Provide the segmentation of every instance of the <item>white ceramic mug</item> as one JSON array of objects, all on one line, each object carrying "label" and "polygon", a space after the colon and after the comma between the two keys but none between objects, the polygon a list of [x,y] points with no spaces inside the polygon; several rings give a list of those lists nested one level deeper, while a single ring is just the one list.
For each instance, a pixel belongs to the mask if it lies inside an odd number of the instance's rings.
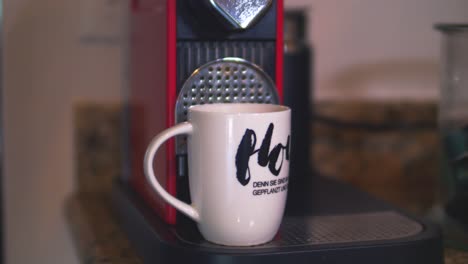
[{"label": "white ceramic mug", "polygon": [[[157,193],[167,202],[183,213],[197,222],[199,230],[206,240],[219,244],[233,246],[247,246],[265,243],[273,239],[280,225],[283,216],[287,193],[289,166],[290,134],[290,109],[286,106],[262,104],[208,104],[189,107],[188,122],[181,123],[158,134],[149,145],[144,160],[144,169],[147,180]],[[158,149],[167,139],[180,134],[188,134],[189,187],[192,204],[187,204],[170,195],[158,182],[153,169],[153,160]]]}]

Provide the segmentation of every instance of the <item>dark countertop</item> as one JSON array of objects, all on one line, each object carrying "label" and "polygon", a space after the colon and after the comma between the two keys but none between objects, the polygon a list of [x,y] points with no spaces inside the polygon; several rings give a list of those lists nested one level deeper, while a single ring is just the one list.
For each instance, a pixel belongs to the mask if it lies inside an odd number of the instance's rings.
[{"label": "dark countertop", "polygon": [[[66,204],[66,216],[82,263],[97,264],[134,264],[143,262],[130,244],[125,234],[116,221],[116,219],[112,212],[110,202],[106,196],[94,194],[76,194],[69,198]],[[445,249],[445,264],[464,264],[468,263],[468,252],[464,252],[452,249]]]},{"label": "dark countertop", "polygon": [[[425,212],[434,203],[433,196],[438,170],[438,149],[436,123],[436,106],[434,102],[404,104],[392,102],[383,103],[349,102],[318,102],[314,105],[317,122],[311,125],[311,134],[314,139],[311,145],[311,164],[315,164],[322,173],[332,175],[393,204],[415,213]],[[98,264],[143,263],[119,226],[111,208],[109,194],[112,187],[112,183],[121,171],[123,149],[121,143],[122,107],[119,103],[113,104],[82,102],[75,105],[75,142],[77,161],[77,192],[68,199],[65,206],[66,217],[80,258],[82,263]],[[468,252],[445,249],[445,264],[468,264]],[[385,164],[386,169],[382,170],[380,164]],[[380,177],[374,177],[378,173]]]},{"label": "dark countertop", "polygon": [[110,200],[102,195],[92,194],[76,194],[69,198],[66,203],[65,212],[75,245],[78,251],[78,255],[82,263],[97,264],[103,263],[110,264],[134,264],[143,263],[134,250],[123,231],[120,228],[111,210]]}]

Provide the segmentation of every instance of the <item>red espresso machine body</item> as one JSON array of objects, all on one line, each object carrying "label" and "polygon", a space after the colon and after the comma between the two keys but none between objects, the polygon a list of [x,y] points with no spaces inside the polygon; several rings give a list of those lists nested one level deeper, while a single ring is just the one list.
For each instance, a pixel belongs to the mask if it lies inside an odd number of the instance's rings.
[{"label": "red espresso machine body", "polygon": [[[128,113],[128,134],[129,172],[125,179],[144,201],[168,223],[175,224],[177,216],[175,209],[167,204],[154,192],[146,181],[143,171],[143,159],[147,146],[153,137],[163,130],[185,120],[188,107],[195,104],[240,102],[281,103],[283,95],[283,0],[261,0],[248,2],[244,1],[210,0],[134,0],[131,7],[128,50],[129,62]],[[159,181],[170,194],[189,202],[187,161],[185,139],[180,137],[169,140],[156,156],[154,167]]]}]

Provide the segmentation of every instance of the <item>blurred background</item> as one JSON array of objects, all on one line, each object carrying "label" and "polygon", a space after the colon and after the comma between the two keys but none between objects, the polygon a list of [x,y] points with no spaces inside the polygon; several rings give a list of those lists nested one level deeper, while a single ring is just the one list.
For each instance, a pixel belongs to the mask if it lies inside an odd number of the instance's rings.
[{"label": "blurred background", "polygon": [[[74,105],[81,102],[115,103],[121,100],[126,81],[124,33],[125,0],[3,0],[3,115],[4,143],[3,204],[5,263],[79,263],[63,213],[64,201],[75,187],[76,159],[74,140]],[[464,0],[308,0],[284,0],[287,8],[306,8],[309,16],[308,37],[315,50],[315,74],[313,97],[315,102],[353,101],[360,102],[434,102],[438,99],[439,76],[438,72],[440,36],[433,28],[435,22],[468,22],[468,1]]]}]

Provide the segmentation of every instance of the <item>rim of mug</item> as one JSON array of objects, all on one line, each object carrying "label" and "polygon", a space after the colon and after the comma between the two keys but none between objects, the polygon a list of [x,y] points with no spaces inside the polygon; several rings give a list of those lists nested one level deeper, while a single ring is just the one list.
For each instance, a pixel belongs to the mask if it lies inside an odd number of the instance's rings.
[{"label": "rim of mug", "polygon": [[271,114],[291,111],[289,107],[283,105],[273,104],[249,103],[216,103],[212,104],[196,105],[192,106],[188,109],[189,113],[194,113],[192,112],[201,113],[211,114],[226,115],[244,115],[267,114]]}]

